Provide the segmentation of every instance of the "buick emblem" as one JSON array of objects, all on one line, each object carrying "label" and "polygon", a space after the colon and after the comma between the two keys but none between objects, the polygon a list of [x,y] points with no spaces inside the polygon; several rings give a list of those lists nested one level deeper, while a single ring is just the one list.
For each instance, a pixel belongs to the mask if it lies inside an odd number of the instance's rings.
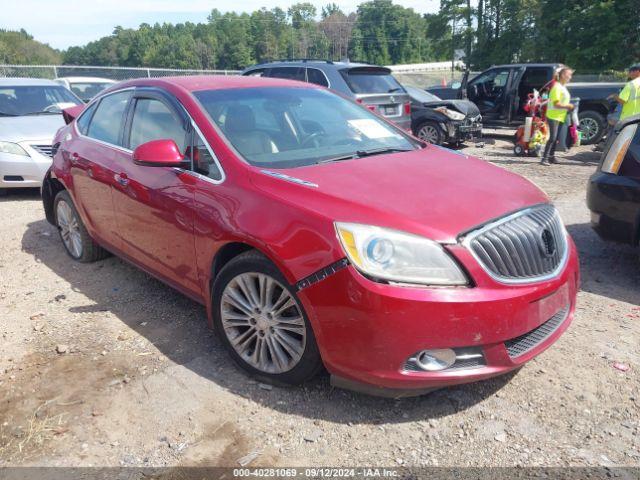
[{"label": "buick emblem", "polygon": [[541,234],[541,240],[540,247],[543,254],[546,258],[552,257],[556,251],[555,239],[553,233],[548,229],[544,229]]}]

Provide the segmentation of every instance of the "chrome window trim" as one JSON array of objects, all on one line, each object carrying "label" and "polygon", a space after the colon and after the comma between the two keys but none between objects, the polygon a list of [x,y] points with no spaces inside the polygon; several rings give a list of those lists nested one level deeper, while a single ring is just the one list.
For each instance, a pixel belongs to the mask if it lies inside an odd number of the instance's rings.
[{"label": "chrome window trim", "polygon": [[[464,235],[460,243],[467,249],[482,268],[486,274],[499,283],[509,285],[525,285],[543,282],[550,280],[559,276],[566,266],[569,255],[569,250],[568,233],[562,221],[556,208],[552,204],[546,203],[524,208],[516,212],[492,221]],[[521,279],[516,279],[505,277],[495,274],[486,266],[475,252],[471,246],[471,242],[480,235],[498,226],[525,215],[543,206],[553,206],[556,215],[560,221],[564,235],[562,239],[564,250],[563,255],[558,265],[553,271],[541,276]]]},{"label": "chrome window trim", "polygon": [[181,105],[189,119],[193,128],[194,128],[195,132],[200,138],[206,146],[209,153],[214,160],[216,165],[220,171],[221,177],[219,180],[213,179],[207,176],[203,175],[191,170],[189,172],[197,175],[197,178],[205,179],[211,183],[218,185],[224,182],[226,178],[225,172],[217,156],[214,152],[206,138],[201,131],[194,120],[190,115],[188,111]]},{"label": "chrome window trim", "polygon": [[[209,153],[212,157],[221,174],[221,180],[216,180],[198,173],[191,170],[177,169],[186,173],[192,173],[198,178],[209,181],[210,183],[217,184],[223,183],[226,178],[225,172],[217,156],[213,151],[208,141],[187,110],[178,99],[176,99],[187,116],[191,125],[205,145]],[[120,93],[128,91],[135,91],[136,87],[126,87],[103,95],[87,104],[84,111],[72,122],[75,134],[79,137],[85,138],[101,145],[109,147],[128,154],[132,154],[133,150],[128,149],[124,147],[90,137],[81,133],[77,126],[77,120],[82,117],[90,106],[108,96],[116,93]]]}]

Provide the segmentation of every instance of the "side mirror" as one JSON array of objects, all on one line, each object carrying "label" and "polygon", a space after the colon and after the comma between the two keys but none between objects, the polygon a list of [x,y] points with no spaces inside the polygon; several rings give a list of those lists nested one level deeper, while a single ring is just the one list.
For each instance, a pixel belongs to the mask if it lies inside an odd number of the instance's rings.
[{"label": "side mirror", "polygon": [[160,139],[147,142],[138,146],[133,153],[133,160],[135,164],[143,166],[160,167],[184,167],[188,162],[183,156],[174,140],[168,139]]}]

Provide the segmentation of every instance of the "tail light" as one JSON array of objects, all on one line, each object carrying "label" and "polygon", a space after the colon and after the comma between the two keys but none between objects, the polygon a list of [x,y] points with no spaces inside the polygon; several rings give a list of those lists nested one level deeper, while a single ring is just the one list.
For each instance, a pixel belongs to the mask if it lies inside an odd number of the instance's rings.
[{"label": "tail light", "polygon": [[404,114],[406,115],[410,115],[411,113],[411,104],[410,102],[406,102],[405,104],[404,102]]}]

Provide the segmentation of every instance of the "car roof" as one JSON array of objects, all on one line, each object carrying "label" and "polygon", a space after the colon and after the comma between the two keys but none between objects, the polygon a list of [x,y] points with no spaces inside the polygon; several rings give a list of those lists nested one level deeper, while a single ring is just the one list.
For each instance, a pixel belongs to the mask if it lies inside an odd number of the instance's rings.
[{"label": "car roof", "polygon": [[60,85],[52,80],[45,79],[29,78],[16,77],[14,78],[8,78],[0,78],[0,86],[10,87],[15,86],[54,86],[59,87]]},{"label": "car roof", "polygon": [[77,82],[81,83],[82,82],[105,83],[116,83],[116,81],[111,79],[98,77],[80,76],[68,76],[64,77],[58,77],[57,80],[65,80],[71,83]]},{"label": "car roof", "polygon": [[329,69],[336,69],[362,67],[387,68],[387,67],[372,64],[357,62],[320,60],[308,59],[303,59],[301,60],[281,60],[265,62],[248,67],[247,70],[256,68],[279,67],[304,66],[322,69],[324,68]]},{"label": "car roof", "polygon": [[291,80],[273,78],[255,77],[235,75],[223,76],[225,75],[198,75],[196,76],[183,76],[135,79],[119,83],[116,88],[112,88],[108,91],[113,91],[120,88],[136,86],[153,86],[162,87],[175,86],[180,87],[184,90],[192,92],[206,90],[216,90],[240,88],[273,87],[287,87],[322,88],[312,84]]},{"label": "car roof", "polygon": [[492,65],[491,69],[492,68],[500,67],[504,68],[509,67],[550,67],[554,68],[559,66],[562,64],[556,63],[515,63],[513,64],[506,64]]}]

